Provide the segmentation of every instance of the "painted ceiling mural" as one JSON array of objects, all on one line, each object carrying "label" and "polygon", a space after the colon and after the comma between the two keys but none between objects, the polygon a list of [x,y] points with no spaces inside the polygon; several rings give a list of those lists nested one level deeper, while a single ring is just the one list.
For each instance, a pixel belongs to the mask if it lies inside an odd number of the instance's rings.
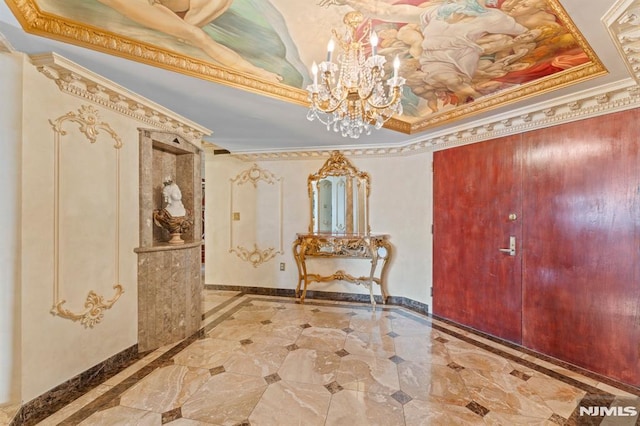
[{"label": "painted ceiling mural", "polygon": [[407,81],[403,94],[404,115],[389,122],[386,127],[408,133],[413,133],[594,77],[607,72],[559,3],[552,0],[191,0],[5,0],[26,31],[209,80],[301,104],[307,104],[306,86],[311,83],[310,63],[324,60],[331,29],[343,30],[342,18],[349,10],[358,10],[371,19],[379,39],[378,54],[386,56],[389,67],[396,55],[401,59],[400,73]]}]

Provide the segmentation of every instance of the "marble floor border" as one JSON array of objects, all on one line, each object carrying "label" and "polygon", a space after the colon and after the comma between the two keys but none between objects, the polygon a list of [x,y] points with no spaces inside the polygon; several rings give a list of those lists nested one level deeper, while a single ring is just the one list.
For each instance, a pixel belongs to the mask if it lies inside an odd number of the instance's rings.
[{"label": "marble floor border", "polygon": [[[483,334],[470,329],[465,329],[455,324],[431,315],[423,315],[400,306],[378,305],[374,309],[413,319],[438,331],[500,356],[515,363],[585,391],[586,395],[579,404],[583,406],[609,406],[616,399],[616,394],[604,389],[599,388],[593,380],[586,376],[582,381],[577,374],[571,375],[563,374],[564,366],[556,366],[560,369],[552,369],[544,365],[545,360],[539,359],[516,346],[494,341]],[[172,363],[172,358],[196,340],[204,337],[210,331],[237,312],[255,302],[267,302],[291,304],[300,304],[297,300],[284,296],[256,296],[241,294],[230,297],[228,303],[224,302],[207,312],[203,326],[198,333],[172,346],[168,345],[165,352],[149,363],[131,374],[84,406],[57,423],[61,425],[76,425],[96,412],[118,404],[120,396],[126,391],[156,369]],[[362,303],[320,300],[306,300],[305,305],[323,307],[344,307],[354,311],[365,311],[373,309],[371,305]],[[566,424],[578,424],[578,406],[569,419],[559,419],[559,423],[566,420]],[[600,424],[601,418],[593,417],[590,424]],[[640,390],[636,389],[637,393],[629,392],[634,395],[640,395]]]},{"label": "marble floor border", "polygon": [[228,299],[227,301],[223,302],[209,310],[203,313],[202,318],[203,321],[230,305],[231,305],[238,300],[236,299],[239,298],[243,296],[243,292],[238,292],[238,293]]},{"label": "marble floor border", "polygon": [[9,425],[14,426],[26,426],[35,424],[94,388],[147,355],[149,352],[139,353],[137,343],[119,352],[102,362],[75,376],[45,393],[23,404],[18,408]]},{"label": "marble floor border", "polygon": [[[262,287],[248,287],[236,285],[206,284],[204,290],[216,290],[237,291],[249,295],[257,295],[296,298],[295,291],[291,289],[272,288]],[[305,301],[316,300],[325,300],[349,302],[363,303],[370,304],[370,295],[361,293],[331,292],[308,289],[307,291]],[[403,307],[421,314],[428,315],[430,310],[428,305],[409,298],[396,296],[389,296],[385,304],[383,304],[382,295],[374,295],[376,304],[386,306],[392,305]]]},{"label": "marble floor border", "polygon": [[430,317],[445,324],[447,324],[458,329],[464,333],[472,333],[480,338],[487,340],[518,351],[522,353],[549,363],[561,368],[568,370],[586,377],[593,380],[621,390],[635,396],[640,396],[640,388],[618,381],[572,364],[508,341],[472,328],[438,316],[430,313]]}]

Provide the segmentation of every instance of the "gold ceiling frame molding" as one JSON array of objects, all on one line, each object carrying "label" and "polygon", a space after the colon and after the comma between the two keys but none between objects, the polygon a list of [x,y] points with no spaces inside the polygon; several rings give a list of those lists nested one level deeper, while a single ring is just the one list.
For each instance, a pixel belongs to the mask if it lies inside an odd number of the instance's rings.
[{"label": "gold ceiling frame molding", "polygon": [[[230,179],[230,197],[229,206],[230,210],[229,239],[230,244],[229,253],[235,253],[239,258],[252,264],[254,268],[272,259],[279,254],[284,254],[283,245],[283,177],[276,177],[276,175],[270,171],[260,168],[257,164],[253,164],[250,168],[241,172],[235,177]],[[234,218],[234,186],[239,186],[247,184],[251,184],[255,190],[260,182],[270,185],[276,186],[278,190],[278,221],[279,229],[278,231],[279,245],[278,249],[271,247],[264,249],[259,248],[258,243],[254,241],[252,250],[234,243],[234,228],[233,224],[234,220],[239,220]]]},{"label": "gold ceiling frame molding", "polygon": [[412,125],[410,134],[422,132],[436,126],[448,124],[460,119],[465,118],[477,113],[490,111],[510,104],[528,99],[600,76],[607,74],[606,69],[598,60],[598,64],[585,64],[570,70],[561,72],[534,82],[528,83],[517,89],[495,96],[491,96],[486,99],[477,100],[465,106],[458,107],[453,110],[434,117],[422,120]]},{"label": "gold ceiling frame molding", "polygon": [[[70,112],[54,120],[49,120],[54,134],[54,258],[53,305],[50,312],[54,315],[74,321],[78,321],[86,327],[92,328],[103,320],[104,311],[111,308],[125,291],[120,283],[120,153],[120,149],[123,145],[121,139],[109,124],[100,121],[98,110],[91,106],[82,106],[77,113]],[[79,130],[92,144],[96,143],[98,135],[102,132],[106,132],[114,141],[116,174],[115,179],[116,190],[115,223],[115,274],[114,295],[109,301],[92,290],[88,293],[84,306],[85,310],[77,313],[63,307],[67,300],[60,298],[60,184],[61,136],[68,134],[63,128],[64,122],[72,122],[79,125]]]},{"label": "gold ceiling frame molding", "polygon": [[212,131],[183,117],[96,74],[55,53],[45,53],[47,54],[30,55],[31,63],[44,75],[53,81],[63,93],[69,94],[89,101],[156,128],[178,134],[197,146],[201,144],[202,137],[211,135]]},{"label": "gold ceiling frame molding", "polygon": [[533,82],[523,84],[520,88],[506,91],[500,94],[490,95],[485,99],[477,100],[465,106],[459,107],[434,117],[418,121],[412,124],[410,134],[421,132],[433,127],[450,123],[461,118],[465,118],[477,113],[488,111],[553,91],[609,73],[605,67],[573,22],[566,11],[558,2],[558,0],[548,1],[547,5],[564,24],[579,46],[589,58],[590,62],[565,71],[560,72]]},{"label": "gold ceiling frame molding", "polygon": [[305,106],[309,105],[306,91],[281,84],[274,84],[242,72],[215,65],[205,61],[158,47],[148,43],[112,33],[106,30],[44,12],[38,6],[34,0],[7,0],[6,2],[26,32],[89,48],[146,64],[158,67],[237,88]]},{"label": "gold ceiling frame molding", "polygon": [[[206,61],[155,46],[151,44],[116,34],[100,28],[42,11],[35,0],[6,0],[7,3],[25,31],[31,33],[90,48],[146,64],[178,72],[190,76],[218,83],[307,107],[309,107],[308,94],[304,89],[269,82],[242,72],[215,65]],[[557,0],[552,0],[546,4],[562,22],[588,57],[591,62],[523,85],[519,88],[488,96],[445,112],[430,115],[410,121],[404,120],[400,117],[393,117],[385,124],[385,128],[407,134],[414,134],[483,112],[488,111],[590,79],[607,73],[606,69]]]},{"label": "gold ceiling frame molding", "polygon": [[355,148],[329,147],[321,150],[296,150],[272,152],[248,152],[230,153],[233,157],[243,161],[267,161],[327,159],[336,148],[349,157],[383,157],[408,156],[455,147],[548,127],[640,107],[640,86],[630,79],[589,89],[560,98],[500,114],[493,117],[450,129],[431,133],[425,138],[418,137],[414,140],[402,145],[390,146],[378,146]]}]

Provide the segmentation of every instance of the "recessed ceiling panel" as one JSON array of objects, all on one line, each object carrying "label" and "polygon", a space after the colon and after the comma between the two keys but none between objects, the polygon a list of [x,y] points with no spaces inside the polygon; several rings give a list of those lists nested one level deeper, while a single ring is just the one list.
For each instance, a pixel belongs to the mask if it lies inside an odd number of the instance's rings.
[{"label": "recessed ceiling panel", "polygon": [[26,31],[160,67],[299,104],[307,104],[306,86],[311,83],[310,63],[324,61],[332,29],[343,32],[342,16],[352,10],[358,10],[370,18],[379,39],[378,54],[385,56],[390,67],[397,55],[401,61],[400,73],[407,81],[403,95],[404,114],[388,122],[386,127],[407,133],[414,133],[605,74],[606,70],[557,0],[412,0],[323,0],[311,2],[292,0],[5,0]]}]

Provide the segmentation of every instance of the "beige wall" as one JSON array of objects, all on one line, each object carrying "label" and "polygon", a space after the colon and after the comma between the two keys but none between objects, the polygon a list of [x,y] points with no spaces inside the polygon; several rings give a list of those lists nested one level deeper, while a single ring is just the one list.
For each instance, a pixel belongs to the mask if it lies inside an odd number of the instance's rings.
[{"label": "beige wall", "polygon": [[0,180],[2,184],[2,201],[0,205],[0,221],[3,231],[0,243],[0,406],[14,404],[20,401],[20,357],[21,353],[20,334],[21,319],[20,314],[20,236],[21,230],[20,207],[20,187],[22,112],[21,104],[22,98],[22,76],[23,58],[21,54],[0,54],[0,68],[2,72],[0,83],[0,138]]},{"label": "beige wall", "polygon": [[[254,163],[242,161],[230,156],[206,154],[205,220],[205,283],[291,289],[296,288],[297,272],[291,250],[291,245],[297,232],[306,232],[309,226],[310,208],[307,192],[307,177],[322,166],[326,158],[310,160],[279,160],[259,161],[257,165],[283,179],[282,203],[283,207],[282,222],[284,253],[256,267],[230,252],[230,180],[251,167]],[[356,167],[371,175],[370,220],[372,233],[389,233],[395,250],[388,277],[388,286],[391,296],[403,296],[430,305],[432,242],[431,238],[432,208],[432,153],[423,153],[410,156],[384,157],[350,157]],[[361,260],[346,260],[338,261],[321,259],[310,261],[314,270],[328,275],[339,269],[367,274],[369,263]],[[339,292],[366,293],[364,288],[345,282],[312,284],[314,289]],[[275,206],[263,204],[257,207],[269,211]],[[281,273],[278,265],[284,261],[287,269]]]},{"label": "beige wall", "polygon": [[[55,84],[29,64],[24,67],[22,150],[22,199],[21,299],[22,333],[21,400],[26,402],[121,351],[137,343],[137,258],[133,251],[138,241],[138,122],[79,98],[61,93]],[[63,307],[77,313],[83,311],[88,292],[92,290],[106,299],[113,298],[115,270],[119,268],[120,282],[125,292],[110,310],[105,310],[103,320],[92,328],[52,314],[54,271],[54,132],[49,120],[55,121],[67,113],[77,113],[83,106],[94,106],[99,112],[100,120],[110,126],[124,143],[120,151],[120,210],[119,251],[116,256],[116,185],[114,141],[107,132],[101,131],[93,145],[81,131],[78,123],[64,121],[62,128],[68,134],[61,136],[60,249],[60,298],[67,300]]]}]

